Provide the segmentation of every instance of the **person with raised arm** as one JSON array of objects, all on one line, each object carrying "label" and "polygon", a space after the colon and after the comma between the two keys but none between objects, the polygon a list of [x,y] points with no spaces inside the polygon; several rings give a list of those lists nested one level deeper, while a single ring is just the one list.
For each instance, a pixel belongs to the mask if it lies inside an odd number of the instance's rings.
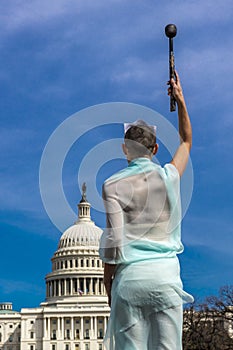
[{"label": "person with raised arm", "polygon": [[182,334],[183,304],[193,302],[193,297],[184,291],[180,275],[180,268],[177,254],[182,253],[183,249],[181,238],[180,177],[183,173],[187,164],[192,143],[192,129],[179,77],[176,72],[176,80],[172,79],[169,83],[168,94],[175,97],[178,109],[180,144],[171,162],[161,166],[151,161],[158,150],[158,145],[156,141],[156,127],[146,124],[142,119],[130,124],[125,124],[125,130],[124,143],[122,147],[128,161],[128,166],[110,177],[103,183],[103,197],[106,213],[106,228],[101,237],[99,251],[100,256],[104,263],[104,282],[111,309],[110,317],[104,341],[105,350],[182,350]]}]

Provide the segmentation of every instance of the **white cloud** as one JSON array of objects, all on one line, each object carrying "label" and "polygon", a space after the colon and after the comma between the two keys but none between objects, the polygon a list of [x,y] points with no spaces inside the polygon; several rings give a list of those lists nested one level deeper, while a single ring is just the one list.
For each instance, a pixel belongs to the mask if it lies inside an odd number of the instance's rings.
[{"label": "white cloud", "polygon": [[[23,27],[32,26],[36,26],[55,19],[64,19],[69,16],[75,14],[77,16],[81,15],[85,12],[91,11],[100,10],[104,7],[110,3],[106,0],[97,1],[87,0],[58,0],[54,1],[40,0],[27,1],[23,0],[10,0],[6,3],[2,4],[1,13],[0,17],[4,29],[11,32],[12,31],[18,30]],[[119,3],[123,1],[112,0],[111,4],[115,3]]]},{"label": "white cloud", "polygon": [[[102,25],[108,26],[109,22],[122,24],[122,19],[127,18],[128,27],[129,31],[125,32],[125,27],[119,26],[115,38],[117,40],[119,33],[121,39],[129,37],[135,32],[135,39],[139,33],[149,36],[154,36],[156,31],[157,24],[162,23],[166,24],[171,20],[180,22],[180,24],[191,27],[195,24],[205,24],[207,32],[212,22],[219,23],[226,22],[231,20],[233,11],[231,0],[217,0],[213,2],[212,0],[182,1],[178,0],[172,1],[166,0],[161,3],[155,3],[150,1],[146,1],[118,0],[111,0],[111,2],[104,0],[97,1],[89,0],[58,0],[54,1],[40,0],[29,1],[19,0],[10,1],[1,5],[1,22],[4,30],[16,30],[29,25],[33,26],[58,19],[67,19],[76,15],[77,24],[79,21],[88,22],[88,17],[96,19],[102,17]],[[153,27],[155,29],[154,33],[146,30]]]},{"label": "white cloud", "polygon": [[[227,44],[212,39],[212,28],[218,29],[219,23],[226,24],[232,17],[232,8],[231,1],[225,0],[224,4],[219,0],[214,2],[210,0],[204,1],[166,1],[160,4],[155,4],[149,1],[120,1],[73,1],[60,0],[54,1],[37,0],[32,2],[18,1],[13,3],[9,0],[8,5],[4,4],[1,35],[6,29],[16,30],[27,25],[33,27],[40,26],[41,30],[49,31],[45,38],[45,43],[41,50],[35,50],[28,54],[40,73],[40,68],[49,63],[60,62],[60,78],[39,90],[38,96],[54,93],[58,97],[66,96],[64,85],[66,81],[66,73],[70,80],[69,64],[73,66],[72,57],[77,61],[77,68],[84,70],[90,69],[90,73],[96,70],[96,78],[104,80],[109,78],[116,83],[132,81],[148,86],[155,72],[160,75],[162,60],[167,59],[167,43],[164,33],[164,25],[172,20],[180,27],[179,42],[184,41],[184,52],[180,46],[179,59],[176,64],[191,77],[193,89],[192,98],[195,103],[199,96],[195,97],[195,90],[200,92],[200,76],[206,77],[202,84],[206,86],[209,79],[214,78],[218,82],[206,91],[207,95],[213,93],[219,84],[224,85],[224,78],[227,74],[231,74],[231,61],[230,38]],[[144,57],[144,50],[148,55],[151,50],[151,61]],[[193,29],[193,35],[187,38],[186,31],[190,34]],[[33,70],[31,78],[38,78]],[[191,46],[194,37],[196,47]],[[161,58],[161,49],[165,51]],[[84,80],[88,81],[88,74]],[[61,79],[63,83],[63,88],[60,83]],[[56,31],[57,36],[53,37]]]},{"label": "white cloud", "polygon": [[67,10],[66,5],[67,1],[62,0],[50,1],[37,1],[39,0],[29,1],[19,0],[13,1],[9,0],[7,4],[1,5],[5,7],[1,9],[1,20],[4,25],[5,30],[10,31],[14,31],[22,27],[30,25],[34,26],[45,21],[50,20],[61,15],[65,15]]}]

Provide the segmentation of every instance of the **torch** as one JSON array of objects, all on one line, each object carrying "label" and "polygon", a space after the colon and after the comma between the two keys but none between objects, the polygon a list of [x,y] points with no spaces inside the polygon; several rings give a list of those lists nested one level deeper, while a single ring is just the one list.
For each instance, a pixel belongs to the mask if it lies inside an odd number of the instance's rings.
[{"label": "torch", "polygon": [[[175,78],[175,65],[173,47],[173,39],[176,35],[177,33],[177,29],[175,25],[173,24],[168,24],[165,28],[165,33],[166,35],[169,39],[169,70],[170,80]],[[171,112],[176,110],[176,102],[171,89],[170,104],[170,110]],[[171,88],[172,90],[172,85]]]}]

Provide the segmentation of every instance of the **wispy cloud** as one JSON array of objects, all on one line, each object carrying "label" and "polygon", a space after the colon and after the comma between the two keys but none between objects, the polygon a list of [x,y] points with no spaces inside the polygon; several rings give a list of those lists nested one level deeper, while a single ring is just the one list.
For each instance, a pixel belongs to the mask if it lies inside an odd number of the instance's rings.
[{"label": "wispy cloud", "polygon": [[[166,82],[168,75],[168,41],[164,33],[165,24],[177,23],[178,33],[174,41],[176,66],[181,76],[192,119],[194,134],[193,160],[196,181],[191,208],[192,217],[188,213],[184,223],[184,240],[186,245],[194,249],[198,244],[211,252],[209,262],[216,252],[228,259],[232,242],[231,201],[232,191],[230,187],[233,168],[230,162],[232,143],[232,98],[231,77],[233,73],[232,58],[231,27],[233,8],[231,0],[164,1],[140,0],[58,0],[54,1],[40,0],[29,1],[19,0],[10,0],[0,3],[0,40],[2,67],[0,73],[2,126],[0,130],[1,148],[1,187],[0,198],[2,205],[3,225],[28,237],[29,230],[41,242],[40,235],[46,235],[54,240],[59,240],[59,233],[48,220],[40,199],[38,175],[41,153],[51,132],[71,113],[86,106],[107,101],[128,101],[150,106],[155,109],[168,111],[168,100],[166,94]],[[72,170],[71,164],[77,164],[78,148],[64,164],[63,180],[68,197],[74,209],[79,193],[75,194],[77,169]],[[0,289],[3,294],[28,291],[33,294],[40,293],[40,289],[29,282],[20,282],[16,274],[16,280],[0,279]],[[204,282],[204,278],[192,262],[199,259],[194,253],[187,262],[193,277],[189,284],[195,284],[195,280]],[[208,257],[204,256],[201,266],[208,264]],[[105,223],[97,213],[98,225]],[[176,119],[169,115],[171,122],[175,124]],[[90,178],[90,171],[84,179]],[[82,150],[86,148],[83,142]]]},{"label": "wispy cloud", "polygon": [[[222,253],[225,252],[231,253],[231,246],[233,230],[232,227],[232,219],[230,216],[230,212],[228,215],[223,213],[221,209],[217,210],[219,214],[219,216],[216,215],[215,211],[211,212],[211,208],[206,208],[206,214],[204,211],[205,208],[203,208],[203,215],[196,216],[189,214],[185,221],[183,233],[183,237],[185,244],[193,246],[198,245],[206,247],[207,251],[209,249],[213,249]],[[221,219],[224,215],[224,220]]]},{"label": "wispy cloud", "polygon": [[1,184],[0,199],[2,204],[1,209],[8,208],[15,209],[16,207],[30,210],[33,208],[32,202],[33,204],[32,188],[34,187],[36,179],[31,177],[31,172],[37,163],[35,160],[38,150],[38,139],[37,141],[38,134],[36,134],[35,130],[12,128],[4,127],[0,129],[1,149],[1,153],[0,157],[1,163],[1,172],[0,176]]},{"label": "wispy cloud", "polygon": [[[165,50],[162,59],[158,53],[160,47],[165,49],[167,43],[163,33],[165,25],[170,19],[176,21],[181,30],[180,36],[185,47],[180,46],[178,66],[185,72],[184,81],[188,80],[192,82],[192,94],[187,90],[191,96],[190,100],[194,106],[201,103],[207,106],[210,101],[217,93],[217,89],[225,87],[225,100],[230,97],[226,75],[232,73],[231,56],[231,50],[225,50],[226,45],[219,33],[211,32],[211,27],[216,28],[220,23],[224,25],[231,19],[232,9],[231,2],[226,0],[223,7],[222,1],[200,1],[194,2],[166,1],[155,6],[153,2],[147,1],[142,5],[141,1],[114,1],[110,3],[106,1],[97,2],[89,1],[71,1],[59,0],[55,2],[38,1],[30,2],[19,1],[15,3],[9,1],[2,14],[5,26],[0,34],[9,27],[17,31],[23,26],[29,25],[33,28],[39,27],[40,31],[36,31],[38,38],[43,37],[44,44],[40,46],[38,50],[26,48],[24,50],[37,70],[31,72],[27,71],[26,77],[29,84],[40,79],[35,97],[51,95],[62,98],[71,94],[76,81],[80,81],[83,87],[97,79],[100,85],[103,81],[109,81],[115,84],[116,90],[120,84],[129,83],[141,86],[141,91],[136,90],[136,96],[141,93],[143,97],[143,89],[156,83],[159,73],[163,80],[166,75],[159,72],[164,71]],[[51,70],[51,65],[56,65],[59,70],[59,74],[46,80],[46,71]],[[24,93],[33,95],[33,89],[28,89],[25,85]],[[205,89],[205,100],[200,99],[203,89]],[[200,76],[204,78],[200,90]],[[80,71],[89,73],[84,76],[80,75]],[[50,35],[44,35],[45,31],[50,31]],[[128,17],[131,13],[130,22]],[[10,73],[8,79],[12,78]],[[206,34],[204,29],[206,25]]]},{"label": "wispy cloud", "polygon": [[27,294],[33,294],[40,295],[40,294],[44,293],[44,289],[36,284],[34,283],[30,283],[23,281],[12,280],[4,279],[0,279],[0,288],[3,294],[9,294],[19,292],[23,292]]}]

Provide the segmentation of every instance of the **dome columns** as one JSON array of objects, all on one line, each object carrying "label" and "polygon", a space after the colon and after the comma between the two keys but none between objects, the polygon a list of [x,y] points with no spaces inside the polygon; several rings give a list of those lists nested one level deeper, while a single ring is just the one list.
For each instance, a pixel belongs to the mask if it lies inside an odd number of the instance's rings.
[{"label": "dome columns", "polygon": [[78,277],[80,278],[72,277],[68,277],[64,278],[51,280],[47,280],[46,287],[46,299],[64,297],[68,296],[71,297],[75,297],[83,295],[106,295],[103,282],[103,277]]},{"label": "dome columns", "polygon": [[66,315],[64,316],[52,317],[48,316],[44,318],[43,325],[43,331],[44,339],[49,340],[60,340],[65,338],[67,340],[76,340],[95,339],[102,340],[107,327],[108,318],[109,317],[103,314],[101,315],[93,315],[89,316],[85,315],[75,316]]}]

